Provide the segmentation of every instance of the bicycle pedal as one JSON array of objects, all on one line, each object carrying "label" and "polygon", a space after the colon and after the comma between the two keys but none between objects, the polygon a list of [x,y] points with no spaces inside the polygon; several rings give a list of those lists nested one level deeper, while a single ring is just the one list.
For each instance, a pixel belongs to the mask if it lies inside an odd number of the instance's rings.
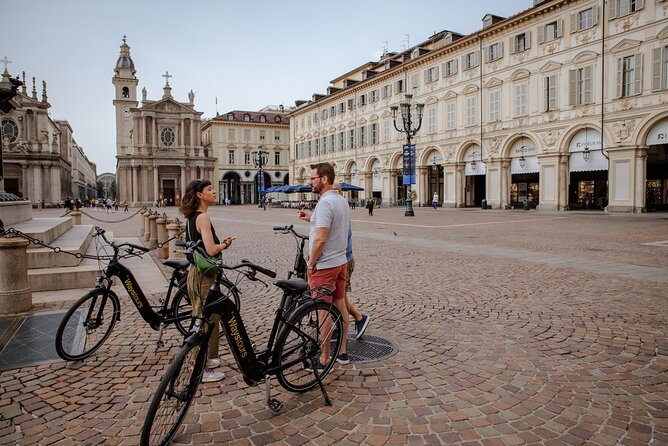
[{"label": "bicycle pedal", "polygon": [[156,347],[159,348],[160,348],[165,346],[165,342],[161,340],[160,340],[156,342]]},{"label": "bicycle pedal", "polygon": [[283,407],[283,403],[276,399],[272,398],[267,401],[267,403],[269,407],[274,413],[278,413]]}]

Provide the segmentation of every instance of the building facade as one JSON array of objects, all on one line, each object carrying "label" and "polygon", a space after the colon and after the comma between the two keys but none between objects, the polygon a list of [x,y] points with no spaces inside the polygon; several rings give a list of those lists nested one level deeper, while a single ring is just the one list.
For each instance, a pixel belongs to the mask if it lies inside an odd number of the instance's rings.
[{"label": "building facade", "polygon": [[111,185],[116,181],[116,177],[114,173],[108,172],[100,174],[97,178],[97,182],[101,183],[102,187],[103,195],[100,197],[98,193],[98,198],[114,198],[112,193],[113,191]]},{"label": "building facade", "polygon": [[[257,112],[233,110],[208,121],[202,126],[202,136],[204,148],[211,151],[217,158],[219,197],[221,203],[228,199],[233,204],[258,203],[260,183],[264,184],[265,189],[275,185],[289,184],[289,126],[288,111],[283,106],[275,107],[268,106]],[[263,157],[262,170],[263,180],[259,180],[258,157],[261,151]]]},{"label": "building facade", "polygon": [[130,48],[124,39],[114,71],[112,82],[115,88],[114,106],[116,110],[117,143],[117,180],[118,198],[120,202],[127,200],[132,206],[153,205],[156,201],[166,199],[169,205],[179,205],[188,182],[195,179],[207,179],[215,183],[215,155],[201,145],[201,113],[194,109],[194,92],[188,92],[188,102],[178,102],[172,97],[168,71],[164,76],[166,80],[162,98],[158,100],[148,100],[146,88],[142,89],[142,101],[140,106],[137,97],[137,88],[139,80],[136,76],[135,66],[130,54]]},{"label": "building facade", "polygon": [[[28,200],[35,206],[42,202],[47,206],[59,206],[67,197],[84,199],[94,197],[95,189],[96,165],[89,161],[82,148],[76,143],[70,124],[64,120],[52,120],[48,113],[51,105],[48,101],[46,82],[42,81],[42,96],[38,98],[36,79],[32,77],[32,92],[28,93],[24,71],[22,75],[23,85],[13,100],[16,105],[15,109],[6,114],[0,115],[0,120],[3,154],[4,182],[6,191]],[[2,78],[10,78],[6,68]]]},{"label": "building facade", "polygon": [[[456,207],[480,206],[484,199],[491,208],[510,208],[527,203],[544,210],[595,208],[621,212],[639,212],[668,205],[668,3],[664,0],[535,0],[534,6],[507,19],[487,14],[480,30],[467,36],[444,30],[405,52],[386,54],[379,62],[366,64],[332,80],[326,94],[318,94],[291,114],[292,174],[299,183],[309,175],[309,164],[324,161],[333,162],[340,179],[364,187],[361,197],[398,205],[404,198],[402,147],[407,137],[395,130],[392,108],[408,101],[425,104],[420,129],[413,141],[416,146],[414,189],[418,204],[428,204],[436,192],[443,206]],[[420,121],[413,106],[413,121]],[[400,109],[396,125],[401,126]]]}]

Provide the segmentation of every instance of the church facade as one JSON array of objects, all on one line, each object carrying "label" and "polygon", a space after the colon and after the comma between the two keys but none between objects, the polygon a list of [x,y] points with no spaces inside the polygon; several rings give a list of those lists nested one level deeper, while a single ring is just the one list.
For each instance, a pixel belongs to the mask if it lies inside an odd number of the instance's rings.
[{"label": "church facade", "polygon": [[112,82],[115,88],[114,105],[116,110],[117,178],[118,197],[120,202],[127,200],[131,206],[152,206],[156,201],[167,200],[168,205],[179,205],[188,182],[194,179],[207,179],[215,183],[216,172],[215,157],[210,149],[205,149],[201,142],[201,113],[194,109],[194,92],[188,93],[188,102],[179,102],[172,96],[168,72],[164,76],[166,80],[161,100],[148,100],[146,88],[142,89],[142,100],[140,105],[137,96],[138,79],[129,46],[124,39],[114,71]]}]

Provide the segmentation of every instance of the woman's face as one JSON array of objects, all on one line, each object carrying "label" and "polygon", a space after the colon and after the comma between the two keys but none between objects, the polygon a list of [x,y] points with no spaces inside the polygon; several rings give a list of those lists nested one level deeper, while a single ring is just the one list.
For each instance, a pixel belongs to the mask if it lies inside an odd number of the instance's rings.
[{"label": "woman's face", "polygon": [[200,193],[199,191],[197,195],[200,200],[209,204],[216,204],[217,194],[212,184],[206,186]]}]

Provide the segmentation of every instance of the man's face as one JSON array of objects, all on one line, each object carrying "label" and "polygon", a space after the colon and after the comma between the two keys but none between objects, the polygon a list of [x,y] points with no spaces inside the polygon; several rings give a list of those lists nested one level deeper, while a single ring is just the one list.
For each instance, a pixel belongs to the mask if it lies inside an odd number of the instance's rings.
[{"label": "man's face", "polygon": [[310,178],[310,182],[314,193],[320,194],[323,188],[323,181],[325,178],[318,175],[317,169],[312,169],[311,175]]}]

